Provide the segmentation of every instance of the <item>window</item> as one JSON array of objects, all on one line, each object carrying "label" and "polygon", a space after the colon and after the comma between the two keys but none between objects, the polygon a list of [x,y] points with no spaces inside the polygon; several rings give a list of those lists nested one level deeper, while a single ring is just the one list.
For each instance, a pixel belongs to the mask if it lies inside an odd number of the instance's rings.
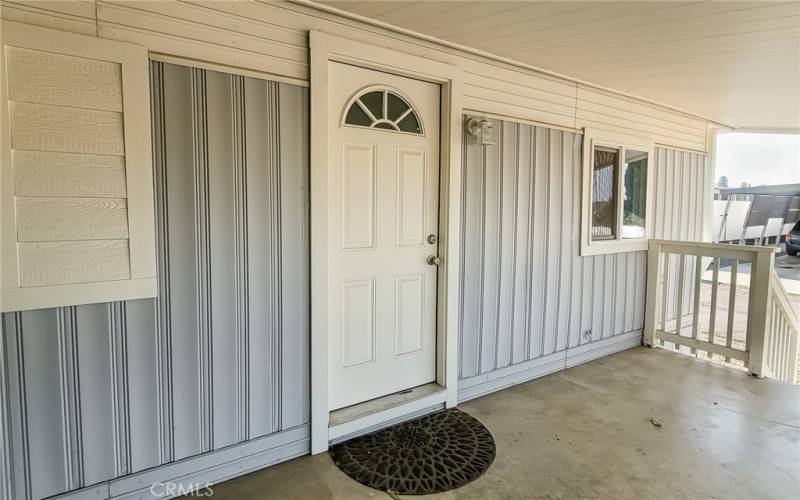
[{"label": "window", "polygon": [[587,129],[584,133],[584,162],[583,219],[581,243],[581,255],[588,255],[639,250],[645,250],[650,232],[648,207],[651,169],[647,163],[652,156],[653,142],[647,139]]},{"label": "window", "polygon": [[344,118],[345,125],[408,133],[418,135],[423,135],[421,122],[415,110],[407,100],[391,90],[382,89],[363,92],[350,102]]}]

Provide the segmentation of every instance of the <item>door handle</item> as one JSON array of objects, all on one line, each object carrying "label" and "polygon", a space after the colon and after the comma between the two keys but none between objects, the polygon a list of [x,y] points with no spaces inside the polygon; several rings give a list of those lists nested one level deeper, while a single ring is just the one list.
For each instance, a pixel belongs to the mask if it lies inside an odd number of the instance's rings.
[{"label": "door handle", "polygon": [[437,256],[431,255],[429,256],[428,256],[426,261],[429,265],[433,265],[438,266],[441,264],[441,258]]}]

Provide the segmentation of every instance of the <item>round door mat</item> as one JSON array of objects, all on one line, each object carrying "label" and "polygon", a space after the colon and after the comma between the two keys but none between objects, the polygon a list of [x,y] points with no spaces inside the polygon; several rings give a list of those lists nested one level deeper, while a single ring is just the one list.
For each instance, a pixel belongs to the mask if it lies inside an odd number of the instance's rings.
[{"label": "round door mat", "polygon": [[379,490],[408,495],[430,494],[457,488],[477,478],[488,469],[495,457],[495,442],[490,432],[478,420],[457,409],[449,409],[406,422],[333,446],[329,452],[337,466],[350,477],[365,485]]}]

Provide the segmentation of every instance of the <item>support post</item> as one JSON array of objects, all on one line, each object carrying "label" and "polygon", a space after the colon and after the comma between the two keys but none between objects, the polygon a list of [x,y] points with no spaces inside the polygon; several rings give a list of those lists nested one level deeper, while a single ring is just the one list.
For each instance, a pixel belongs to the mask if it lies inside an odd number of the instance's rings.
[{"label": "support post", "polygon": [[759,378],[765,377],[766,364],[765,347],[769,317],[770,280],[774,263],[774,252],[754,252],[754,259],[751,265],[750,290],[748,304],[747,334],[747,341],[749,353],[748,371]]},{"label": "support post", "polygon": [[655,334],[657,319],[659,315],[659,292],[661,249],[661,245],[651,240],[648,243],[648,256],[646,274],[647,278],[647,282],[645,302],[646,305],[643,338],[643,344],[654,348],[656,344]]}]

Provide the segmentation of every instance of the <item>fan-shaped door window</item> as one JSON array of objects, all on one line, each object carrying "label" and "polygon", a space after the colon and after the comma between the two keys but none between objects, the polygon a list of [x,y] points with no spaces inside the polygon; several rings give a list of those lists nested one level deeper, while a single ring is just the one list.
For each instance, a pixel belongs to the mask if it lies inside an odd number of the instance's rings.
[{"label": "fan-shaped door window", "polygon": [[423,134],[422,124],[415,110],[407,100],[391,90],[381,89],[383,90],[373,90],[362,93],[351,100],[345,116],[344,124],[352,126],[388,130],[419,135]]}]

